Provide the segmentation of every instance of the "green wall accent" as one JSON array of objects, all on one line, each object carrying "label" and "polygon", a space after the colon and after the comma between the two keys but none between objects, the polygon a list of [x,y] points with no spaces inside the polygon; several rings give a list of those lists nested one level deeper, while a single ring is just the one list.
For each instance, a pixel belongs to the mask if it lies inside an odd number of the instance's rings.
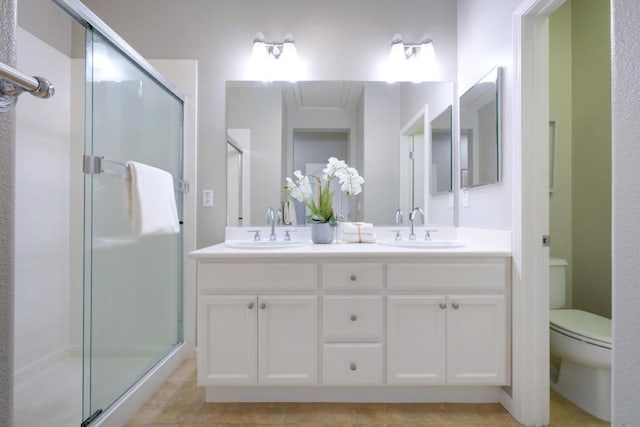
[{"label": "green wall accent", "polygon": [[611,158],[611,65],[610,0],[590,0],[586,1],[572,1],[572,24],[573,154],[572,158],[573,220],[573,295],[574,307],[605,316],[611,317]]},{"label": "green wall accent", "polygon": [[551,255],[567,259],[569,266],[568,306],[611,317],[611,93],[610,0],[573,1],[569,0],[552,15],[549,22],[550,48],[550,120],[556,121],[557,158],[557,171],[554,191],[550,195],[550,232],[552,236]]},{"label": "green wall accent", "polygon": [[553,190],[550,194],[550,233],[552,237],[550,250],[551,256],[565,259],[568,263],[567,278],[567,307],[572,307],[572,217],[573,213],[572,200],[572,126],[572,43],[571,36],[572,28],[571,23],[572,1],[569,0],[550,16],[549,23],[550,56],[549,61],[550,77],[549,81],[550,97],[550,108],[549,115],[550,121],[555,122],[555,150],[549,154],[555,156],[556,171]]}]

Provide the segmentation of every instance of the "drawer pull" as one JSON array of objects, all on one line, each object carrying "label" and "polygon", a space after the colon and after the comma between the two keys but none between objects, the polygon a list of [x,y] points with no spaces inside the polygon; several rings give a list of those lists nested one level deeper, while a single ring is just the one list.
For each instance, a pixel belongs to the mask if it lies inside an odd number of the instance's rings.
[{"label": "drawer pull", "polygon": [[254,308],[254,304],[255,303],[251,302],[249,304],[248,302],[247,308],[250,310]]},{"label": "drawer pull", "polygon": [[357,320],[357,316],[354,314],[353,313],[350,317],[351,321],[355,322]]},{"label": "drawer pull", "polygon": [[352,362],[350,365],[350,369],[353,371],[356,371],[357,370],[357,366],[356,363]]},{"label": "drawer pull", "polygon": [[260,305],[260,309],[264,310],[265,308],[266,310],[266,303],[261,303]]},{"label": "drawer pull", "polygon": [[459,308],[459,304],[455,302],[453,303],[452,304],[453,309],[457,309]]},{"label": "drawer pull", "polygon": [[357,275],[353,274],[350,275],[350,280],[352,281],[356,281],[357,279]]},{"label": "drawer pull", "polygon": [[442,309],[445,309],[446,308],[446,304],[444,303],[439,303],[439,307]]}]

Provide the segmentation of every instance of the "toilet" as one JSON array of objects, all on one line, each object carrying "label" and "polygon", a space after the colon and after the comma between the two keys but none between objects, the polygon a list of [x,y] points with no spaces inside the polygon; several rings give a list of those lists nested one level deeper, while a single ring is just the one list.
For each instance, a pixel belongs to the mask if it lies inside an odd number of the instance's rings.
[{"label": "toilet", "polygon": [[610,422],[611,414],[611,355],[612,343],[611,320],[582,310],[564,309],[566,298],[566,275],[567,261],[557,258],[550,258],[550,346],[552,361],[551,387],[573,403],[596,417]]}]

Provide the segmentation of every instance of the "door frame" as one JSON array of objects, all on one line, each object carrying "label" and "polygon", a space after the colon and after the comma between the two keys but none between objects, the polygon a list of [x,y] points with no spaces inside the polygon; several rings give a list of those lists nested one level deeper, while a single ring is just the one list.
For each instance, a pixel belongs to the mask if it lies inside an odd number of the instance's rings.
[{"label": "door frame", "polygon": [[528,425],[545,425],[549,423],[549,265],[549,248],[542,245],[543,236],[549,234],[549,164],[548,126],[549,114],[549,54],[548,17],[566,0],[523,0],[513,13],[513,70],[514,92],[512,116],[513,124],[513,161],[512,238],[513,257],[512,364],[513,368],[512,387],[501,394],[501,403],[522,423]]}]

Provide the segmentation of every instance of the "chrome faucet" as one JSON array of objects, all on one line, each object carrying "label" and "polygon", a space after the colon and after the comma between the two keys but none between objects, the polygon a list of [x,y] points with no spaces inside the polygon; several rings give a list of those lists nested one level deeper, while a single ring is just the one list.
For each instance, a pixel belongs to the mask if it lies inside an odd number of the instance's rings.
[{"label": "chrome faucet", "polygon": [[399,226],[402,226],[403,224],[403,213],[402,209],[398,208],[395,212],[395,224]]},{"label": "chrome faucet", "polygon": [[278,208],[277,214],[271,206],[267,210],[266,215],[267,223],[269,224],[271,229],[269,237],[269,241],[276,241],[276,236],[275,230],[276,220],[280,225],[282,218],[282,211]]},{"label": "chrome faucet", "polygon": [[[400,227],[404,226],[403,225],[403,212],[401,208],[398,208],[395,212],[395,224]],[[394,240],[398,241],[402,240],[401,233],[401,229],[395,229],[397,230],[393,230],[396,234]]]},{"label": "chrome faucet", "polygon": [[420,213],[422,219],[423,225],[425,222],[425,218],[424,213],[422,209],[418,207],[415,207],[410,213],[409,218],[411,225],[411,229],[409,237],[409,240],[415,240],[416,238],[414,228],[415,218],[416,212]]}]

